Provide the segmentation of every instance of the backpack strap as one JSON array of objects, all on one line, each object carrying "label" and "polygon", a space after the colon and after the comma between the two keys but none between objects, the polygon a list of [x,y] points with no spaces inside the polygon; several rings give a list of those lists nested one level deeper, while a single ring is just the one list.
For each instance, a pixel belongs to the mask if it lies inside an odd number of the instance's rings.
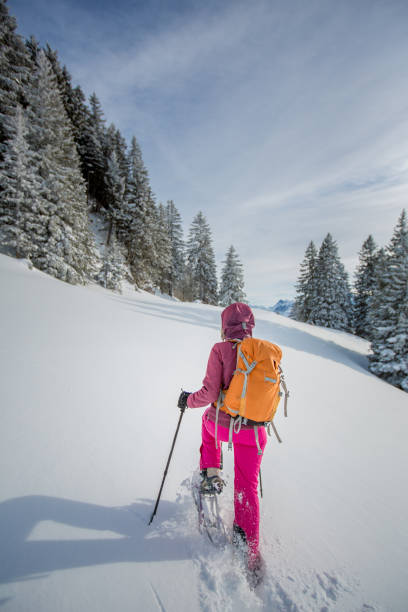
[{"label": "backpack strap", "polygon": [[[218,450],[218,427],[219,411],[221,407],[224,403],[225,393],[221,387],[217,402],[216,410],[215,427],[215,446]],[[238,345],[243,341],[239,339],[226,339],[227,342],[234,344],[234,348],[236,349]],[[228,449],[232,448],[232,432],[230,426],[230,439],[228,445]],[[238,362],[238,355],[237,360]],[[232,423],[232,418],[231,421]]]},{"label": "backpack strap", "polygon": [[237,434],[241,431],[242,425],[247,425],[248,420],[247,419],[247,418],[240,416],[234,418],[234,432]]},{"label": "backpack strap", "polygon": [[268,421],[270,422],[265,423],[265,425],[267,428],[268,435],[271,436],[271,433],[270,428],[272,427],[273,430],[276,436],[279,443],[282,443],[282,441],[274,424],[273,421]]},{"label": "backpack strap", "polygon": [[262,455],[263,454],[262,450],[260,446],[259,440],[258,427],[259,426],[255,425],[254,428],[255,439],[258,450],[258,455]]},{"label": "backpack strap", "polygon": [[248,376],[256,366],[258,362],[254,360],[251,364],[249,362],[239,347],[237,355],[237,364],[239,356],[241,358],[245,366],[245,370],[237,367],[236,372],[241,372],[244,376],[244,381],[243,388],[241,396],[240,405],[240,414],[243,415],[245,411],[246,397],[247,390],[248,384]]},{"label": "backpack strap", "polygon": [[232,417],[230,417],[229,432],[228,446],[228,450],[232,450],[233,442],[232,443],[233,438],[234,420]]},{"label": "backpack strap", "polygon": [[222,389],[221,389],[218,397],[216,409],[215,428],[215,446],[217,450],[218,448],[218,424],[219,412],[220,408],[223,404],[224,399],[225,395]]},{"label": "backpack strap", "polygon": [[288,416],[287,411],[287,407],[289,395],[290,395],[286,385],[285,379],[282,368],[279,365],[280,379],[280,384],[281,384],[285,394],[284,403],[284,416],[286,417]]},{"label": "backpack strap", "polygon": [[234,344],[234,348],[236,348],[242,341],[242,339],[235,338],[233,339],[226,339],[227,342],[232,342],[230,343]]}]

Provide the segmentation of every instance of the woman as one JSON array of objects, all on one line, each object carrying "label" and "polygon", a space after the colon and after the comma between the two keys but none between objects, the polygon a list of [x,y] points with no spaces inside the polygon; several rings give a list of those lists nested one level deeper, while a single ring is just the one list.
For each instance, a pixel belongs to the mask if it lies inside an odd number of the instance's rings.
[{"label": "woman", "polygon": [[[216,404],[220,391],[228,388],[237,364],[237,344],[232,341],[251,336],[255,323],[253,314],[249,306],[243,303],[234,303],[226,308],[221,315],[222,327],[221,332],[222,342],[216,343],[211,351],[202,388],[194,393],[182,392],[179,399],[179,407],[199,408],[212,404],[204,413],[202,421],[202,444],[200,450],[200,468],[202,476],[201,491],[206,492],[221,492],[224,483],[220,474],[221,450],[220,442],[229,440],[231,417],[221,408],[216,426]],[[257,441],[254,430],[255,423],[241,426],[239,433],[233,432],[232,438],[234,449],[234,502],[235,516],[233,528],[233,541],[237,544],[245,543],[248,569],[252,572],[261,572],[262,561],[259,551],[259,516],[258,477],[262,456],[259,452],[264,450],[267,437],[263,424],[258,424]]]}]

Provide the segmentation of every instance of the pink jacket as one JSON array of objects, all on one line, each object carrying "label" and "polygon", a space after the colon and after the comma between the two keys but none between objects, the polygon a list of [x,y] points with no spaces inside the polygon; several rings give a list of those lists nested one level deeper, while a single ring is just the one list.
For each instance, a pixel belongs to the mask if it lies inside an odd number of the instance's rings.
[{"label": "pink jacket", "polygon": [[[236,367],[236,349],[232,342],[225,341],[214,344],[209,356],[206,374],[204,379],[202,388],[188,397],[187,406],[191,408],[203,407],[217,401],[220,390],[228,388],[234,371]],[[241,303],[234,303],[225,309],[221,314],[222,326],[225,337],[231,339],[243,339],[244,337],[252,335],[252,329],[255,323],[252,311],[248,305]]]},{"label": "pink jacket", "polygon": [[189,396],[187,402],[188,407],[193,408],[203,407],[217,401],[219,394],[221,388],[226,389],[229,385],[236,366],[236,351],[232,342],[219,342],[214,345],[210,353],[206,373],[203,382],[202,388]]}]

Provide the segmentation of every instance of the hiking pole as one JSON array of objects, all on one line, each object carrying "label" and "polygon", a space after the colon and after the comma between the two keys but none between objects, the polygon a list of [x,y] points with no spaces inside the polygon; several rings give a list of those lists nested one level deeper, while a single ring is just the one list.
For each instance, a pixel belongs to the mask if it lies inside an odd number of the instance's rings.
[{"label": "hiking pole", "polygon": [[171,449],[165,469],[161,485],[156,502],[155,506],[148,525],[151,524],[156,514],[160,499],[165,480],[167,475],[168,469],[171,459],[175,444],[178,433],[183,415],[186,408],[182,408],[178,422],[177,428],[175,433]]},{"label": "hiking pole", "polygon": [[261,498],[263,498],[263,494],[262,477],[261,469],[260,467],[259,474],[259,480],[260,494]]}]

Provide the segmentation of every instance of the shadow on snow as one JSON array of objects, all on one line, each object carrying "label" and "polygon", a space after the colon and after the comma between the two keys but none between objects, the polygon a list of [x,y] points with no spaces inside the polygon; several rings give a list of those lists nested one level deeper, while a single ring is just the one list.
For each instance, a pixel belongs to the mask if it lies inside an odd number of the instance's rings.
[{"label": "shadow on snow", "polygon": [[[277,344],[343,364],[367,375],[375,376],[368,371],[368,358],[359,352],[345,347],[332,340],[321,338],[304,330],[275,322],[259,319],[254,329],[254,337],[261,337]],[[120,296],[109,296],[114,300],[128,305],[131,310],[149,316],[217,330],[220,330],[220,314],[222,310],[220,307],[209,307],[205,310],[192,304],[166,301],[159,303],[141,299],[133,300]]]},{"label": "shadow on snow", "polygon": [[[27,496],[8,500],[0,504],[0,583],[5,583],[36,578],[53,571],[88,566],[125,562],[148,562],[172,560],[181,560],[191,558],[190,548],[191,538],[183,537],[173,529],[168,530],[164,524],[168,521],[183,521],[183,503],[177,502],[162,501],[160,507],[160,518],[156,517],[156,523],[148,528],[147,522],[153,507],[152,500],[139,500],[130,506],[122,507],[110,507],[46,496]],[[37,524],[43,521],[51,521],[80,528],[117,533],[118,537],[93,539],[57,540],[30,540],[30,535]],[[0,605],[6,602],[0,599]]]}]

